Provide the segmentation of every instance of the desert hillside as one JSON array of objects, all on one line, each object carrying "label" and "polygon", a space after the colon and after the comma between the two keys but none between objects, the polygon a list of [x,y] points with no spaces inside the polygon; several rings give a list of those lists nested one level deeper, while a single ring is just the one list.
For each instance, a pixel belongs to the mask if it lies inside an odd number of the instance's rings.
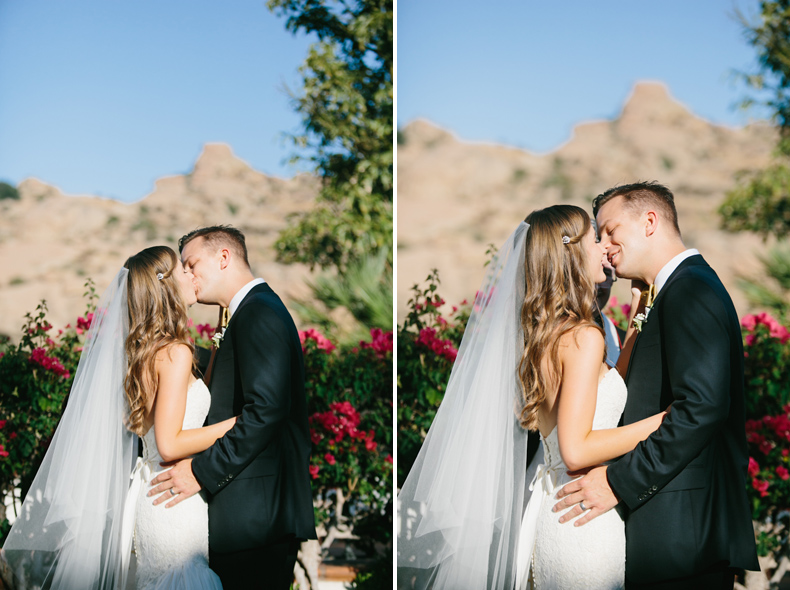
[{"label": "desert hillside", "polygon": [[[398,151],[397,252],[398,284],[398,316],[402,318],[412,285],[424,280],[431,268],[439,268],[442,284],[440,292],[449,304],[473,297],[482,279],[487,245],[493,242],[498,247],[530,211],[557,203],[572,203],[590,210],[592,198],[610,186],[641,180],[657,180],[669,186],[675,193],[681,228],[687,246],[698,248],[728,286],[740,314],[748,311],[747,302],[735,285],[738,274],[754,275],[759,267],[755,253],[767,248],[758,237],[746,234],[728,234],[719,229],[720,220],[716,211],[739,171],[757,169],[767,164],[776,138],[773,130],[762,122],[739,128],[717,126],[699,118],[672,97],[665,86],[658,83],[638,83],[615,120],[580,123],[567,142],[551,153],[537,154],[506,146],[466,142],[424,120],[413,121],[400,131]],[[624,281],[617,283],[614,293],[622,299],[629,294]]]},{"label": "desert hillside", "polygon": [[[318,180],[310,175],[299,175],[291,179],[272,178],[256,171],[234,155],[228,145],[208,143],[189,174],[158,179],[153,192],[137,202],[129,204],[91,196],[66,196],[56,188],[36,179],[25,180],[19,185],[20,201],[0,201],[0,310],[0,334],[10,335],[16,340],[26,312],[32,311],[41,299],[46,299],[49,310],[49,321],[57,328],[73,322],[84,311],[83,286],[88,276],[94,280],[100,293],[129,256],[150,245],[165,244],[177,249],[177,239],[192,229],[206,225],[232,224],[246,233],[250,262],[256,275],[265,278],[287,303],[291,298],[307,296],[305,282],[310,272],[306,266],[277,264],[272,246],[288,215],[311,208],[318,191]],[[189,314],[197,321],[215,321],[216,310],[196,305]]]}]

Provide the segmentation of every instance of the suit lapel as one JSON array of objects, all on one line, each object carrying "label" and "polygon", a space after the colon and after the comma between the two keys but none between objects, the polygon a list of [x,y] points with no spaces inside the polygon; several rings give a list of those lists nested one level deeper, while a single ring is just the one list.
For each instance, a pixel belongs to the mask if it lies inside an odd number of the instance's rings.
[{"label": "suit lapel", "polygon": [[[658,312],[658,307],[660,303],[662,296],[670,285],[680,275],[682,270],[692,266],[707,265],[702,256],[698,254],[689,257],[682,261],[668,278],[656,296],[647,321],[643,325],[643,330],[647,327],[650,317]],[[642,331],[637,334],[636,340],[632,349],[625,380],[627,385],[633,365],[633,361],[641,339]],[[657,314],[653,319],[657,321]]]}]

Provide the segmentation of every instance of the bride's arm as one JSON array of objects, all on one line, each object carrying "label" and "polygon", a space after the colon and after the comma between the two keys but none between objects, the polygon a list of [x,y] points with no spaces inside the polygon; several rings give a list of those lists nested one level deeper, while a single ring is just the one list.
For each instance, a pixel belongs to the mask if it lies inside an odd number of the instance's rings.
[{"label": "bride's arm", "polygon": [[637,332],[633,324],[633,320],[637,313],[644,313],[644,303],[641,299],[641,291],[644,284],[640,281],[632,281],[632,286],[631,290],[632,296],[631,304],[626,333],[618,361],[615,367],[623,378],[625,378],[627,371],[632,349],[636,340]]},{"label": "bride's arm", "polygon": [[175,345],[158,353],[156,361],[156,368],[158,379],[158,386],[153,408],[156,443],[160,454],[166,462],[184,458],[205,450],[232,428],[236,421],[235,417],[206,427],[191,429],[182,429],[185,412],[192,362],[192,354],[188,347],[183,345]]},{"label": "bride's arm", "polygon": [[557,432],[561,455],[566,466],[572,471],[600,464],[620,456],[633,449],[659,427],[665,412],[623,427],[593,431],[592,426],[596,403],[599,377],[604,350],[604,341],[599,331],[593,328],[581,328],[574,333],[565,334],[560,344],[560,359],[562,367],[562,377],[558,401]]}]

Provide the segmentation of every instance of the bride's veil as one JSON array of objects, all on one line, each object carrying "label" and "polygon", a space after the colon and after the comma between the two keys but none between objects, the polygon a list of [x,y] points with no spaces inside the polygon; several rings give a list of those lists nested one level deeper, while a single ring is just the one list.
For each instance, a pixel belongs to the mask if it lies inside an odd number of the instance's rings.
[{"label": "bride's veil", "polygon": [[131,531],[123,529],[123,511],[130,482],[130,475],[137,452],[136,437],[125,428],[125,419],[128,413],[123,387],[127,364],[124,345],[128,333],[127,280],[128,271],[124,268],[118,273],[100,299],[81,356],[66,408],[43,461],[3,547],[3,555],[13,574],[16,588],[49,588],[76,589],[125,588],[130,550]]},{"label": "bride's veil", "polygon": [[490,263],[485,281],[476,298],[442,402],[418,456],[398,497],[398,588],[427,588],[452,590],[511,589],[515,581],[516,550],[523,507],[527,453],[527,431],[520,426],[518,415],[522,406],[517,371],[523,347],[520,314],[525,288],[524,253],[528,224],[522,222]]}]

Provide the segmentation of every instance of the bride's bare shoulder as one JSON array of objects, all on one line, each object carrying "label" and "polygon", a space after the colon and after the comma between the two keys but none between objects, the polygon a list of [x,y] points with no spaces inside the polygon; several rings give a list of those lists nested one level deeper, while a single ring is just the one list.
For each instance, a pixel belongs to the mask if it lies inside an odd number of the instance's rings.
[{"label": "bride's bare shoulder", "polygon": [[595,355],[596,357],[603,353],[605,345],[605,339],[600,329],[592,325],[580,325],[566,332],[560,337],[559,348],[560,355],[564,357],[567,356],[575,357],[579,355]]}]

